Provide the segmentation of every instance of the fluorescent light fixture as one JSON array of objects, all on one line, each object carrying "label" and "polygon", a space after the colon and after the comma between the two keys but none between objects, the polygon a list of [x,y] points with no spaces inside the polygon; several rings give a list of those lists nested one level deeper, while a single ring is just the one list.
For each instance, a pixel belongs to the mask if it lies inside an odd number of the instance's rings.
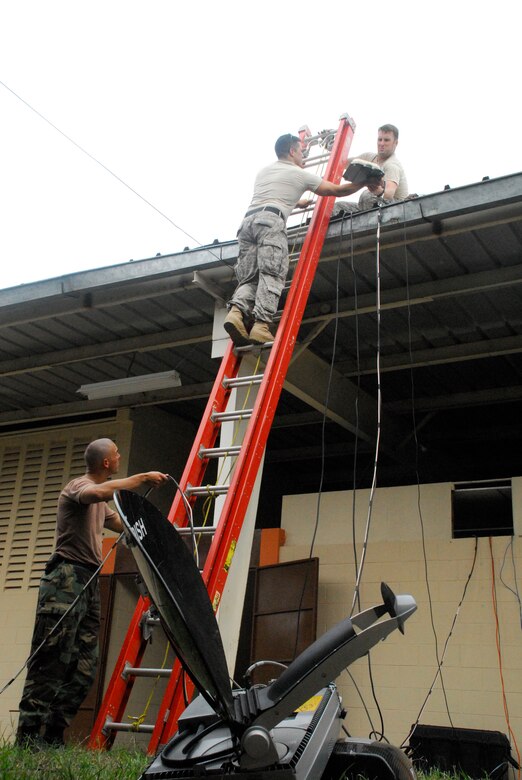
[{"label": "fluorescent light fixture", "polygon": [[90,400],[102,399],[143,392],[153,391],[160,389],[176,387],[181,386],[181,381],[179,373],[175,370],[168,371],[112,380],[90,384],[84,384],[76,391],[85,396]]}]

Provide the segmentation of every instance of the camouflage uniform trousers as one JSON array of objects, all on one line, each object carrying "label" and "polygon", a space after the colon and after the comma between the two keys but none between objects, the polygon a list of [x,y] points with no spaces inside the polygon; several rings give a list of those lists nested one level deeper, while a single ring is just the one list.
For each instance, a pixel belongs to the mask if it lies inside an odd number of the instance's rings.
[{"label": "camouflage uniform trousers", "polygon": [[358,206],[360,211],[364,211],[369,210],[378,206],[379,205],[388,205],[392,203],[397,203],[402,201],[398,200],[392,199],[387,200],[383,200],[382,196],[378,196],[365,189],[362,193],[360,197],[358,202]]},{"label": "camouflage uniform trousers", "polygon": [[277,309],[288,271],[288,246],[285,221],[273,212],[263,211],[245,217],[238,232],[239,253],[235,271],[239,283],[228,304],[237,306],[243,313],[247,321],[252,317],[257,321],[272,322]]},{"label": "camouflage uniform trousers", "polygon": [[[68,726],[76,714],[95,678],[98,655],[98,636],[100,624],[100,602],[98,581],[96,576],[83,593],[74,607],[28,665],[28,671],[20,706],[19,729],[40,727],[44,723],[58,728]],[[92,572],[87,568],[62,562],[41,578],[35,625],[31,649],[31,655],[80,593],[92,576]]]}]

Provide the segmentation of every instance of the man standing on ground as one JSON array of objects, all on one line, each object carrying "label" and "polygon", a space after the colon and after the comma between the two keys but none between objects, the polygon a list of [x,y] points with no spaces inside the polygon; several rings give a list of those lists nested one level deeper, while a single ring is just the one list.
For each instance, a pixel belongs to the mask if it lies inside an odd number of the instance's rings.
[{"label": "man standing on ground", "polygon": [[304,169],[303,153],[300,138],[287,133],[279,138],[274,146],[278,160],[261,170],[256,178],[253,198],[238,232],[239,254],[235,269],[238,284],[228,304],[229,312],[223,325],[236,345],[261,344],[274,339],[268,327],[275,315],[288,271],[288,250],[286,230],[286,220],[295,207],[305,208],[313,201],[300,199],[304,192],[309,191],[321,196],[346,196],[359,190],[365,184],[334,184]]},{"label": "man standing on ground", "polygon": [[385,203],[407,199],[408,194],[408,187],[405,173],[401,163],[395,155],[395,151],[398,144],[399,132],[397,127],[391,124],[385,124],[378,129],[377,153],[371,152],[364,153],[354,158],[374,162],[384,170],[384,179],[377,184],[369,185],[367,190],[363,191],[359,200],[359,210],[366,210],[374,207],[381,198]]},{"label": "man standing on ground", "polygon": [[144,484],[158,486],[169,478],[156,470],[116,480],[109,479],[119,469],[120,455],[114,442],[107,438],[92,441],[85,450],[86,474],[74,479],[63,488],[58,501],[55,549],[41,579],[31,653],[38,647],[80,594],[78,602],[28,664],[27,676],[21,701],[16,744],[23,745],[40,739],[40,731],[44,726],[43,742],[52,745],[63,744],[63,730],[70,724],[94,681],[98,655],[98,635],[100,623],[100,603],[98,578],[93,576],[102,562],[102,538],[104,526],[117,533],[123,530],[122,520],[105,502],[111,499],[116,490],[133,490]]}]

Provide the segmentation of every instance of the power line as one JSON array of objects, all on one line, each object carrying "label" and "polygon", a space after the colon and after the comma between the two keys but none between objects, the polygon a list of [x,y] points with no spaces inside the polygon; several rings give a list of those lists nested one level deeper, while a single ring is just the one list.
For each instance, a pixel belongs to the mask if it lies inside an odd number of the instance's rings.
[{"label": "power line", "polygon": [[[92,154],[74,140],[12,89],[4,82],[0,80],[0,84],[38,116],[78,149],[93,161],[99,165],[108,173],[170,223],[174,227],[196,243],[199,247],[204,246],[200,241],[190,234],[177,224],[167,215],[146,198],[137,191]],[[219,257],[211,250],[209,250],[215,257],[222,261],[223,259]]]}]

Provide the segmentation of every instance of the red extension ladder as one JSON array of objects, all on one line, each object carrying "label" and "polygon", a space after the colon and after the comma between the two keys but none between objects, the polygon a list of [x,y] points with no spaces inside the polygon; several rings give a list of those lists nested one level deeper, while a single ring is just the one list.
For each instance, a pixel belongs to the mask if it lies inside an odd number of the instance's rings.
[{"label": "red extension ladder", "polygon": [[[323,245],[334,203],[334,197],[319,197],[306,234],[274,342],[267,352],[268,358],[263,374],[248,377],[238,375],[242,358],[257,348],[235,349],[229,341],[179,486],[188,501],[193,505],[199,496],[207,497],[210,493],[226,495],[202,573],[214,610],[218,608],[230,565],[248,506],[288,368]],[[129,730],[129,726],[121,721],[135,679],[139,676],[153,676],[160,671],[142,669],[141,665],[147,642],[147,624],[155,621],[149,619],[150,600],[140,596],[89,741],[89,748],[110,747],[118,730]],[[193,688],[190,680],[184,680],[180,664],[176,660],[173,668],[162,673],[170,678],[154,725],[139,726],[138,730],[151,732],[148,752],[153,755],[176,731],[177,721]],[[338,184],[347,165],[349,150],[354,131],[353,121],[344,114],[336,132],[330,133],[333,140],[324,178]],[[235,458],[235,465],[228,485],[208,486],[203,482],[209,459],[224,456]],[[215,447],[222,421],[248,419],[242,445],[225,448]],[[226,408],[232,389],[249,384],[258,384],[257,396],[252,409],[231,411]],[[187,525],[186,507],[178,490],[167,518],[179,528]],[[310,143],[304,129],[300,134],[303,142]]]}]

